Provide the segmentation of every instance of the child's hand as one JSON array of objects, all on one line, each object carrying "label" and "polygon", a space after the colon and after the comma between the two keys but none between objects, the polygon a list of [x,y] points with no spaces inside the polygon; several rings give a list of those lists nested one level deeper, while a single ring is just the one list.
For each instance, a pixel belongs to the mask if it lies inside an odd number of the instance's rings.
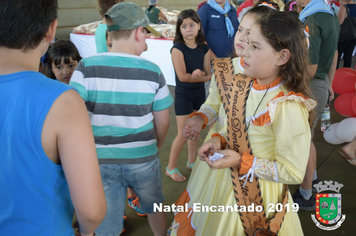
[{"label": "child's hand", "polygon": [[188,139],[189,140],[198,140],[199,136],[201,130],[203,125],[204,125],[204,121],[202,117],[198,115],[196,115],[186,121],[185,126],[183,130],[183,137]]},{"label": "child's hand", "polygon": [[192,74],[191,78],[194,79],[196,79],[202,76],[202,73],[200,69],[197,69],[193,71]]},{"label": "child's hand", "polygon": [[219,150],[221,149],[221,142],[219,137],[214,137],[212,138],[201,146],[198,151],[198,155],[201,161],[206,161],[207,158],[210,162],[209,157],[209,156],[214,154],[214,153],[218,151],[221,153]]},{"label": "child's hand", "polygon": [[214,170],[216,169],[220,169],[233,167],[240,166],[242,160],[241,159],[241,155],[235,151],[233,150],[228,149],[224,150],[221,150],[218,152],[225,155],[221,158],[213,162],[209,160],[209,157],[205,157],[205,160],[209,167]]}]

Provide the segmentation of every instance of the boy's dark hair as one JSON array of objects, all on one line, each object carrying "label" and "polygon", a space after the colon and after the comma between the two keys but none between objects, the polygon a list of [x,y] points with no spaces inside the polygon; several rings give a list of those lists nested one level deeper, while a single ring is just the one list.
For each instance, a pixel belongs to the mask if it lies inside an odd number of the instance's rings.
[{"label": "boy's dark hair", "polygon": [[49,77],[53,79],[56,79],[54,74],[53,73],[52,68],[52,64],[57,65],[61,63],[62,57],[64,60],[64,64],[69,64],[71,59],[79,62],[82,58],[79,53],[76,47],[71,41],[67,40],[58,40],[50,45],[47,52],[46,59],[46,73],[47,77]]},{"label": "boy's dark hair", "polygon": [[102,18],[103,18],[105,17],[105,13],[114,5],[118,3],[125,1],[123,0],[98,0],[99,12]]},{"label": "boy's dark hair", "polygon": [[44,38],[52,21],[57,18],[57,9],[58,7],[57,0],[2,0],[0,10],[0,20],[1,24],[0,31],[0,47],[6,47],[6,48],[27,50],[36,48]]},{"label": "boy's dark hair", "polygon": [[195,22],[198,24],[200,24],[200,30],[199,30],[195,40],[197,44],[199,47],[203,45],[205,41],[205,38],[202,29],[202,25],[199,16],[195,10],[191,9],[189,9],[181,11],[177,18],[176,30],[176,34],[174,39],[174,43],[179,42],[183,42],[184,44],[184,40],[180,30],[180,27],[185,19],[190,18]]}]

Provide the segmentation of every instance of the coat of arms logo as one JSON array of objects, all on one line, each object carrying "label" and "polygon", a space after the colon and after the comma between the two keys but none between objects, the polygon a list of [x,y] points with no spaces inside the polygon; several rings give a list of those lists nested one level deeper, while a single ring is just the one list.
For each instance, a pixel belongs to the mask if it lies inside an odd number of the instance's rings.
[{"label": "coat of arms logo", "polygon": [[[334,181],[320,181],[319,183],[312,185],[317,189],[316,200],[316,214],[311,215],[312,219],[318,228],[329,231],[339,228],[344,221],[347,215],[342,215],[341,208],[341,197],[340,190],[344,185]],[[332,191],[337,193],[321,193],[325,191]]]}]

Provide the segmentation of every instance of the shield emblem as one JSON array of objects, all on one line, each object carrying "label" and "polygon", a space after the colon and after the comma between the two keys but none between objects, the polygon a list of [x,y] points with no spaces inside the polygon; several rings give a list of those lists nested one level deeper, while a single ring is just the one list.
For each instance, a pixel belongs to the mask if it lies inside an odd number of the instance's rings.
[{"label": "shield emblem", "polygon": [[316,217],[319,222],[329,225],[330,224],[334,224],[341,219],[341,194],[325,193],[319,193],[321,194],[316,194]]}]

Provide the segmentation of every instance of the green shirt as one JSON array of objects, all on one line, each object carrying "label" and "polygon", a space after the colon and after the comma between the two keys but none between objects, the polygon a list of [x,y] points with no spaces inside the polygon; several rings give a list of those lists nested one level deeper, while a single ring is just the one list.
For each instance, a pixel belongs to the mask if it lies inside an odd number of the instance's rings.
[{"label": "green shirt", "polygon": [[97,28],[95,32],[95,40],[97,51],[97,53],[108,52],[108,50],[106,42],[106,36],[107,24],[100,23]]},{"label": "green shirt", "polygon": [[334,57],[335,51],[337,50],[337,46],[340,29],[339,22],[335,13],[333,17],[331,14],[320,12],[318,12],[307,17],[303,25],[306,30],[308,25],[309,33],[309,39],[310,43],[309,52],[309,59],[311,65],[318,65],[318,67],[314,78],[316,78],[324,80],[328,73]]},{"label": "green shirt", "polygon": [[149,12],[148,10],[149,8],[146,9],[146,13],[151,23],[156,24],[158,23],[159,15],[160,11],[161,12],[158,8],[154,7],[152,7]]}]

